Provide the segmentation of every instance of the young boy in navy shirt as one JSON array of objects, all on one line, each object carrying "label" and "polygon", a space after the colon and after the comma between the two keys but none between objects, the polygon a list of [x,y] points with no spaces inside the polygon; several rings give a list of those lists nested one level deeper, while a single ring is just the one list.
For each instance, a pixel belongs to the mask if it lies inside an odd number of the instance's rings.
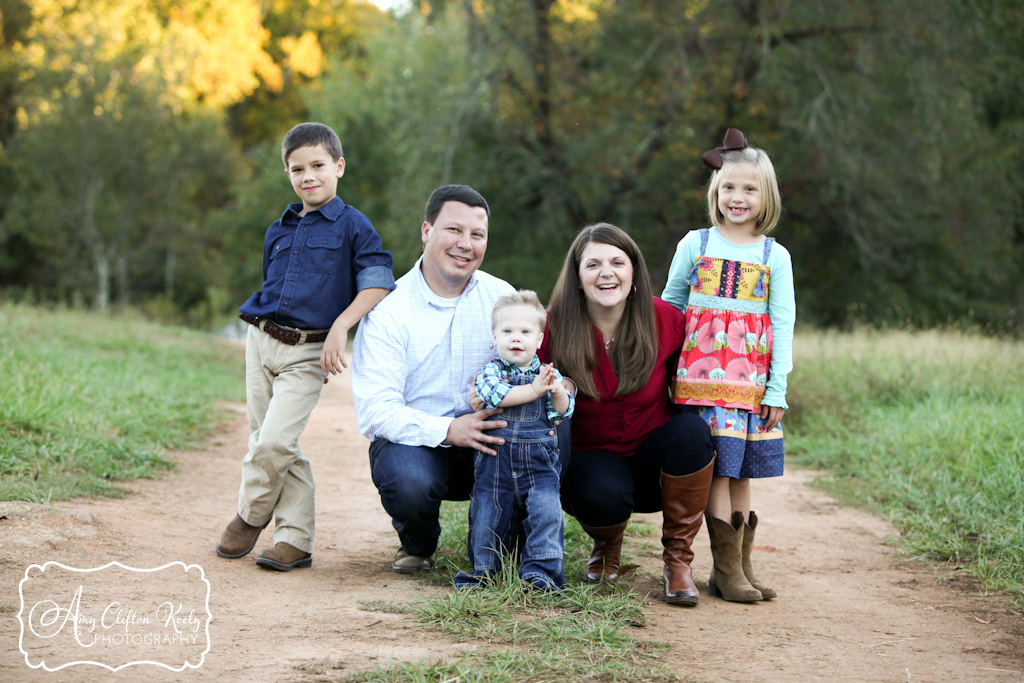
[{"label": "young boy in navy shirt", "polygon": [[266,233],[263,254],[264,285],[239,308],[241,318],[249,324],[246,345],[246,385],[250,432],[248,452],[243,461],[237,515],[226,527],[215,550],[220,557],[241,558],[253,549],[262,529],[275,517],[274,547],[261,552],[255,563],[262,567],[282,571],[311,566],[314,528],[314,485],[310,463],[299,447],[298,440],[329,374],[340,374],[347,365],[344,355],[349,330],[394,287],[393,262],[368,218],[336,196],[338,180],[344,175],[345,165],[340,139],[331,128],[321,123],[301,123],[287,132],[282,145],[282,158],[293,189],[302,201],[290,205]]}]

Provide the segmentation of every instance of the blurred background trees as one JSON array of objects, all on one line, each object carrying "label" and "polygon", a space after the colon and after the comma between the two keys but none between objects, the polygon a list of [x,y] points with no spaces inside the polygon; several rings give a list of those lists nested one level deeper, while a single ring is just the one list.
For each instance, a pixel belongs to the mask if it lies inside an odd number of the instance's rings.
[{"label": "blurred background trees", "polygon": [[10,296],[104,307],[130,304],[204,324],[227,314],[260,285],[262,233],[294,197],[281,171],[278,147],[284,131],[301,120],[324,120],[341,134],[348,166],[338,192],[372,219],[403,273],[418,257],[423,205],[432,188],[453,181],[477,186],[493,206],[487,270],[547,297],[575,230],[603,219],[627,229],[642,246],[660,290],[676,242],[689,230],[707,225],[701,152],[719,143],[726,127],[737,127],[772,155],[783,189],[785,214],[775,236],[793,252],[801,320],[826,325],[965,322],[1020,331],[1024,299],[1024,41],[1024,8],[1014,0],[927,1],[701,0],[418,0],[390,12],[359,0],[0,0],[0,287]]}]

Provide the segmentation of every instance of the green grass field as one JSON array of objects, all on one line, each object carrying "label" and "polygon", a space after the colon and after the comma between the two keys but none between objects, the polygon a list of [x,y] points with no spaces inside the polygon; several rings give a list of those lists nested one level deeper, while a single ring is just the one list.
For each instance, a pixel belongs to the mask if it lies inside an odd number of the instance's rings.
[{"label": "green grass field", "polygon": [[152,475],[156,471],[174,466],[165,456],[166,449],[195,447],[218,420],[217,400],[244,401],[244,370],[240,353],[208,334],[153,324],[129,316],[107,317],[68,311],[54,312],[16,305],[0,305],[0,316],[6,322],[0,330],[0,377],[3,383],[0,407],[0,499],[45,502],[83,495],[122,495],[116,482]]},{"label": "green grass field", "polygon": [[799,464],[827,469],[826,488],[843,501],[868,507],[891,520],[900,531],[907,551],[963,569],[979,579],[984,589],[1008,591],[1019,605],[1024,604],[1024,431],[1024,343],[953,332],[861,332],[851,334],[806,331],[797,335],[795,370],[790,379],[787,449]]}]

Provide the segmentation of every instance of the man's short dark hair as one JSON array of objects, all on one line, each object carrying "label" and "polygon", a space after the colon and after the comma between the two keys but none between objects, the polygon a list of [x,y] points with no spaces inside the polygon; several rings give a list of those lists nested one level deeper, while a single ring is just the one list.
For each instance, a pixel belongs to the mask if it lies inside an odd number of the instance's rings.
[{"label": "man's short dark hair", "polygon": [[343,157],[343,149],[338,135],[327,125],[314,122],[307,122],[296,125],[285,135],[282,145],[282,161],[286,167],[288,163],[288,158],[292,152],[301,147],[322,145],[336,162]]},{"label": "man's short dark hair", "polygon": [[438,188],[432,193],[425,206],[425,221],[433,225],[444,204],[449,201],[456,201],[472,207],[483,207],[489,220],[490,214],[488,204],[481,194],[467,185],[447,185]]}]

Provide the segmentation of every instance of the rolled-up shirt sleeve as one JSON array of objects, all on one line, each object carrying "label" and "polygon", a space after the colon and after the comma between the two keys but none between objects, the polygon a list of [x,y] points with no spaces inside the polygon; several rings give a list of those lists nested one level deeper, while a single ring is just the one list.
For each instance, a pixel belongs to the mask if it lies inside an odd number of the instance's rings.
[{"label": "rolled-up shirt sleeve", "polygon": [[[546,398],[546,407],[548,419],[553,421],[567,419],[571,417],[574,412],[575,406],[575,398],[572,392],[566,391],[569,401],[566,411],[563,413],[558,412],[554,406],[550,393]],[[565,379],[557,369],[554,369],[556,382],[561,384]]]},{"label": "rolled-up shirt sleeve", "polygon": [[390,252],[383,249],[381,238],[367,219],[358,223],[353,235],[353,266],[355,274],[356,291],[372,288],[379,288],[391,290],[395,289],[395,282],[393,274],[393,260]]},{"label": "rolled-up shirt sleeve", "polygon": [[512,389],[512,385],[504,380],[502,371],[498,363],[493,361],[485,365],[477,377],[474,384],[477,394],[488,408],[499,408],[501,402]]}]

